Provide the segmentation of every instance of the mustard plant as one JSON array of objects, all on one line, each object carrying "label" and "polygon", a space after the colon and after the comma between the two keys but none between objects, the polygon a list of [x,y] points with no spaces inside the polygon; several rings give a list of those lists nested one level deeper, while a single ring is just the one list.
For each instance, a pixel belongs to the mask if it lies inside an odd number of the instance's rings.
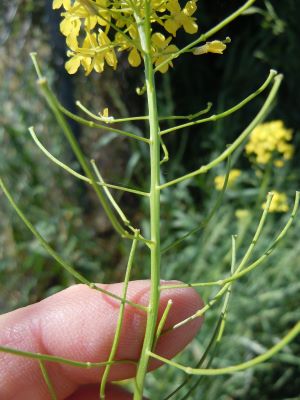
[{"label": "mustard plant", "polygon": [[[107,108],[97,115],[78,102],[78,107],[86,114],[86,118],[73,114],[60,104],[43,73],[35,53],[31,55],[38,78],[37,82],[44,97],[52,111],[81,166],[83,174],[77,172],[51,154],[40,141],[33,127],[29,131],[34,142],[51,161],[68,173],[92,186],[113,227],[120,237],[132,243],[126,271],[122,296],[118,296],[91,283],[53,249],[31,223],[13,198],[2,179],[1,186],[10,203],[28,228],[46,250],[60,265],[80,282],[115,299],[120,302],[119,317],[110,354],[107,361],[98,363],[80,362],[50,355],[33,353],[0,346],[0,351],[37,360],[52,399],[57,398],[45,365],[46,361],[61,363],[83,368],[93,368],[106,367],[100,384],[99,399],[105,399],[105,388],[112,364],[129,363],[136,365],[136,375],[134,381],[134,400],[142,400],[146,375],[150,359],[156,359],[190,375],[209,376],[234,373],[257,365],[269,359],[300,333],[300,321],[281,340],[263,354],[239,364],[222,368],[212,368],[210,354],[220,341],[224,330],[232,284],[260,266],[269,256],[286,234],[294,219],[299,205],[299,192],[296,193],[294,206],[286,223],[262,255],[250,262],[255,246],[261,235],[268,213],[271,209],[273,193],[268,194],[252,240],[241,259],[237,261],[236,248],[236,236],[231,237],[231,270],[217,281],[180,283],[165,285],[161,283],[161,257],[166,252],[175,249],[178,244],[205,226],[220,206],[226,189],[240,174],[239,170],[231,170],[232,155],[246,140],[267,115],[282,81],[282,76],[272,69],[259,88],[234,106],[218,114],[202,115],[210,112],[211,104],[204,110],[185,116],[160,115],[157,104],[156,75],[167,72],[176,65],[176,60],[189,52],[197,57],[208,53],[223,54],[231,38],[220,39],[216,37],[222,29],[241,15],[254,4],[256,0],[249,0],[241,7],[208,31],[200,34],[196,18],[197,0],[190,0],[181,5],[178,0],[53,0],[53,9],[62,9],[62,20],[60,28],[69,49],[66,70],[73,75],[82,67],[87,76],[93,71],[101,73],[107,68],[118,69],[119,53],[126,53],[130,67],[144,67],[144,85],[136,91],[141,95],[146,95],[148,115],[125,118],[112,116]],[[166,135],[179,134],[186,127],[217,121],[238,111],[257,96],[270,89],[260,110],[243,132],[214,159],[193,171],[170,181],[165,181],[161,174],[161,165],[169,161],[168,152],[164,139]],[[137,141],[148,148],[150,156],[149,191],[107,183],[93,160],[88,163],[65,118],[70,118],[91,128],[100,129]],[[206,173],[227,159],[227,174],[216,182],[219,195],[209,214],[201,226],[195,228],[164,249],[161,245],[161,192],[172,186]],[[160,337],[168,331],[173,331],[208,312],[218,301],[223,301],[222,311],[207,348],[196,367],[186,366],[161,356],[156,351],[156,344]],[[158,313],[160,294],[165,289],[182,287],[212,287],[218,289],[208,303],[195,313],[166,331],[164,326],[172,304],[171,298],[159,322]],[[147,320],[142,348],[138,360],[115,360],[125,309],[128,304],[146,313]],[[149,251],[150,263],[149,275],[151,283],[149,304],[145,307],[127,299],[127,289],[138,245],[146,247]],[[125,192],[148,199],[150,236],[146,237],[140,229],[134,226],[117,203],[110,189]],[[144,136],[115,127],[129,120],[145,122],[146,132]],[[179,48],[176,43],[176,35],[180,30],[194,37],[186,46]],[[248,142],[247,152],[262,158],[256,143]],[[181,121],[181,123],[164,129],[164,120]],[[289,156],[291,149],[289,144],[284,143],[285,147],[277,150]],[[166,398],[171,398],[185,383]]]}]

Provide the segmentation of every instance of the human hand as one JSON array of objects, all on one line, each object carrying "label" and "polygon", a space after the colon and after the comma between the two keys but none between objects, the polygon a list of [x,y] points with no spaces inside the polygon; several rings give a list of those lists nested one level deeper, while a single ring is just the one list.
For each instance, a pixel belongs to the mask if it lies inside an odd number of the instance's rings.
[{"label": "human hand", "polygon": [[[119,301],[82,285],[75,285],[38,303],[0,316],[0,345],[30,352],[54,355],[78,361],[100,362],[108,359],[116,327],[119,309]],[[50,398],[37,361],[22,357],[0,352],[0,400],[46,400]],[[104,369],[85,369],[47,361],[46,367],[59,400],[99,400],[99,382]],[[146,321],[146,313],[131,306],[126,305],[120,340],[116,360],[138,360],[143,340]],[[170,298],[173,303],[165,325],[165,330],[193,314],[202,307],[202,302],[195,290],[190,288],[165,290],[161,293],[160,310],[160,318]],[[197,319],[171,332],[164,334],[159,340],[155,351],[164,357],[172,358],[192,340],[202,323],[201,319]],[[133,302],[146,306],[149,298],[150,281],[134,281],[129,284],[127,298]],[[113,365],[109,377],[109,382],[127,379],[135,376],[135,366],[130,364]],[[132,395],[115,385],[107,384],[106,400],[132,400]],[[122,284],[99,285],[109,291],[120,296],[122,292]],[[152,370],[162,364],[153,359],[149,365]]]}]

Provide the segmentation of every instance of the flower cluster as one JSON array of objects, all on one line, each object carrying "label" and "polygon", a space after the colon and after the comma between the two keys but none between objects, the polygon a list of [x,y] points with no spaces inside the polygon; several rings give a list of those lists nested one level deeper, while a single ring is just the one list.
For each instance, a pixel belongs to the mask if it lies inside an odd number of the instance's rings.
[{"label": "flower cluster", "polygon": [[[241,170],[237,169],[232,169],[229,174],[228,179],[227,187],[232,187],[233,185],[241,174]],[[220,175],[215,177],[214,181],[216,189],[220,191],[223,187],[225,182],[225,175]]]},{"label": "flower cluster", "polygon": [[[286,194],[282,192],[273,191],[273,196],[271,204],[269,208],[269,212],[273,213],[276,212],[287,212],[289,209],[288,203],[288,199]],[[262,206],[263,210],[265,208],[266,204],[265,202]]]},{"label": "flower cluster", "polygon": [[294,148],[289,142],[292,138],[292,130],[285,128],[283,121],[279,120],[276,120],[258,125],[253,131],[250,137],[250,139],[245,148],[247,154],[258,164],[266,164],[272,161],[276,167],[282,167],[285,160],[289,160],[293,156]]},{"label": "flower cluster", "polygon": [[[60,26],[60,30],[66,38],[66,42],[69,49],[68,54],[70,58],[66,64],[66,70],[73,75],[81,65],[87,74],[94,70],[101,73],[107,65],[116,70],[118,61],[116,52],[127,51],[129,64],[135,68],[142,63],[142,51],[138,28],[137,19],[142,19],[144,14],[144,0],[53,0],[53,9],[64,9],[62,15],[63,19]],[[151,54],[153,63],[161,73],[165,73],[172,64],[170,56],[175,55],[178,49],[171,41],[179,29],[183,28],[186,33],[193,34],[197,32],[198,26],[193,16],[197,8],[196,4],[197,0],[188,0],[182,8],[178,0],[151,0],[151,10],[150,21],[152,26],[151,43]],[[155,26],[159,28],[157,32],[153,31]]]}]

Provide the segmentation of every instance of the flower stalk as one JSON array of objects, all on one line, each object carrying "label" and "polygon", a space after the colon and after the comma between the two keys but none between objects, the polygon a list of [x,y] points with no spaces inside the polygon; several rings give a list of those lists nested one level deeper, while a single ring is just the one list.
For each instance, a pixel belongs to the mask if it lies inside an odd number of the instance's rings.
[{"label": "flower stalk", "polygon": [[154,243],[150,246],[151,280],[150,298],[148,307],[146,328],[144,341],[138,365],[134,396],[134,400],[140,400],[143,396],[143,389],[145,377],[149,360],[149,351],[151,351],[155,338],[155,332],[157,321],[160,292],[159,290],[160,274],[160,260],[161,256],[160,245],[160,191],[159,187],[160,183],[160,145],[159,126],[155,82],[154,71],[151,56],[151,46],[150,39],[151,35],[150,18],[150,1],[145,1],[145,16],[143,21],[137,13],[136,18],[143,50],[144,58],[146,88],[149,118],[150,142],[150,216],[151,241]]}]

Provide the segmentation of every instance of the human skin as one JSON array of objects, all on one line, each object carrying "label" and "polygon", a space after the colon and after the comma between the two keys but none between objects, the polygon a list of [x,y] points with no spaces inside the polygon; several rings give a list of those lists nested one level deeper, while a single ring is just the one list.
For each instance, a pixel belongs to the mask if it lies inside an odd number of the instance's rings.
[{"label": "human skin", "polygon": [[[27,351],[54,355],[78,361],[102,362],[108,359],[116,327],[119,310],[119,301],[83,285],[74,285],[40,302],[0,316],[0,345]],[[11,400],[49,400],[50,396],[41,374],[37,360],[35,360],[0,352],[0,399]],[[45,364],[56,393],[59,400],[99,400],[99,382],[104,369],[87,369],[49,362]],[[142,344],[146,321],[146,313],[126,304],[123,323],[116,360],[138,360]],[[165,325],[165,330],[194,313],[204,305],[197,293],[193,288],[165,289],[161,294],[159,313],[160,318],[167,304],[168,300],[172,299],[173,303]],[[192,340],[203,322],[199,318],[175,330],[162,335],[154,352],[171,359]],[[127,299],[145,306],[148,305],[150,281],[131,281],[128,288]],[[124,380],[135,376],[135,366],[131,364],[121,364],[112,366],[108,381]],[[132,395],[116,385],[107,383],[106,400],[132,400]],[[107,285],[98,285],[107,290],[121,296],[123,283]],[[161,364],[154,359],[150,364],[150,369],[158,368]]]}]

